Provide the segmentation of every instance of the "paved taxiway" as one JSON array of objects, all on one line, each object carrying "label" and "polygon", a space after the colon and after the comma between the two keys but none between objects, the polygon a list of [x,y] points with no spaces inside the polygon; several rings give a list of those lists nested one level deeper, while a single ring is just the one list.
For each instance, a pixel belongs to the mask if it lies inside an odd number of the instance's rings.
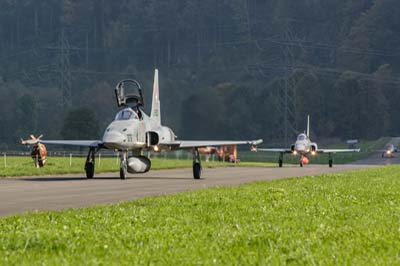
[{"label": "paved taxiway", "polygon": [[[377,151],[379,152],[374,152],[372,155],[367,158],[355,162],[355,164],[368,165],[385,165],[396,164],[400,164],[400,153],[396,153],[394,154],[394,158],[388,158],[386,157],[382,158],[382,151]],[[392,138],[388,144],[392,144],[396,147],[400,147],[400,137],[395,137],[397,138]]]},{"label": "paved taxiway", "polygon": [[164,170],[154,171],[139,175],[133,175],[127,180],[120,180],[117,173],[107,174],[98,174],[94,180],[88,180],[80,175],[69,175],[53,177],[35,177],[0,179],[0,216],[5,216],[17,213],[39,210],[54,210],[111,203],[136,199],[145,196],[169,194],[215,186],[228,186],[264,180],[269,180],[310,175],[315,175],[366,168],[372,166],[360,165],[334,165],[333,169],[325,165],[309,165],[303,168],[296,166],[287,166],[280,169],[276,167],[264,168],[251,168],[233,167],[204,169],[201,180],[194,180],[190,169]]}]

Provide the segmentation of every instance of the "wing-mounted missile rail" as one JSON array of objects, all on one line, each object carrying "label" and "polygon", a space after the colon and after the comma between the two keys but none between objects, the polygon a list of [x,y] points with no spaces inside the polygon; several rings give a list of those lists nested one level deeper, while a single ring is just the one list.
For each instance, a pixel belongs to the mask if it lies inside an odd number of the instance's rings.
[{"label": "wing-mounted missile rail", "polygon": [[47,150],[45,145],[41,143],[40,142],[43,135],[40,135],[37,139],[34,135],[30,135],[31,139],[27,140],[21,140],[22,145],[27,145],[31,146],[31,156],[34,162],[36,168],[43,168],[47,160]]}]

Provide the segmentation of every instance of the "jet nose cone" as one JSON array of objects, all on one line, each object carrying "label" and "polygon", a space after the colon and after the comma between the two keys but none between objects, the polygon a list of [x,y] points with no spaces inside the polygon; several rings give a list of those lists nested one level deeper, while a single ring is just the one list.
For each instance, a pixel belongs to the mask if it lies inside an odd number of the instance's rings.
[{"label": "jet nose cone", "polygon": [[296,144],[295,147],[296,150],[299,151],[304,151],[305,149],[305,145],[303,144]]},{"label": "jet nose cone", "polygon": [[124,143],[125,138],[124,135],[116,131],[108,131],[110,132],[106,132],[103,137],[103,142],[106,147],[111,148],[118,148],[115,146],[118,146]]}]

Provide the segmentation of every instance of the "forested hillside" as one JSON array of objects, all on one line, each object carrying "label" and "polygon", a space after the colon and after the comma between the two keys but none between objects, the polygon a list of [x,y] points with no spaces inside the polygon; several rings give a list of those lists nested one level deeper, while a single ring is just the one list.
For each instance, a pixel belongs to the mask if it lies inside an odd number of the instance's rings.
[{"label": "forested hillside", "polygon": [[161,0],[0,0],[0,150],[17,148],[18,139],[31,133],[44,134],[46,138],[100,138],[105,125],[112,120],[117,109],[114,97],[114,86],[121,79],[130,77],[140,81],[147,97],[146,110],[150,107],[153,72],[155,67],[160,68],[160,82],[163,123],[172,127],[179,138],[261,138],[282,143],[296,132],[304,130],[307,113],[312,117],[312,133],[314,137],[367,138],[400,134],[400,22],[400,2],[393,0],[294,1],[290,0]]}]

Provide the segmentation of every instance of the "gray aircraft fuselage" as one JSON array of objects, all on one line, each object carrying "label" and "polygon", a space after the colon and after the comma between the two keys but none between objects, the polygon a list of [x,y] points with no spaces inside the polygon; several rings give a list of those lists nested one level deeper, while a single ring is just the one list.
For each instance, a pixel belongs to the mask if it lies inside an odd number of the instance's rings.
[{"label": "gray aircraft fuselage", "polygon": [[292,150],[294,154],[299,154],[305,156],[311,153],[311,154],[318,149],[317,144],[312,142],[306,134],[302,133],[303,134],[299,134],[295,143],[295,144],[292,145]]},{"label": "gray aircraft fuselage", "polygon": [[109,125],[105,131],[102,140],[104,146],[110,149],[125,151],[138,149],[142,149],[148,147],[148,143],[146,143],[146,132],[156,132],[160,142],[171,142],[175,140],[175,135],[171,129],[167,127],[159,125],[151,118],[140,109],[136,111],[131,108],[127,107],[117,113],[117,114],[113,122],[109,124]]}]

